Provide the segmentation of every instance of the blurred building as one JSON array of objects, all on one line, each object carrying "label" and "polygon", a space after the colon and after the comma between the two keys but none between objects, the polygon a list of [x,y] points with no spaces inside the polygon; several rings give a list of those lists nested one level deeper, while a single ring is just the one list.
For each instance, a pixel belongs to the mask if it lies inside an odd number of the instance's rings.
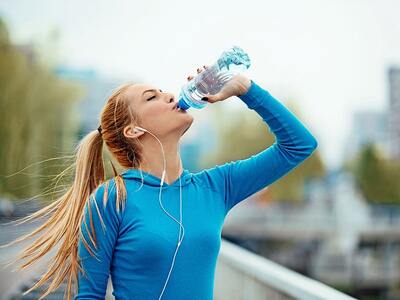
[{"label": "blurred building", "polygon": [[379,148],[385,155],[388,155],[389,149],[388,121],[387,123],[388,116],[387,112],[367,110],[355,112],[353,116],[351,133],[348,139],[349,142],[346,145],[345,156],[346,154],[346,159],[351,159],[363,148],[368,144],[373,144]]},{"label": "blurred building", "polygon": [[361,110],[353,114],[352,127],[345,147],[344,156],[345,160],[352,159],[365,146],[368,144],[373,144],[388,157],[392,159],[400,160],[400,68],[390,67],[388,73],[389,99],[389,105],[387,111],[365,110]]},{"label": "blurred building", "polygon": [[55,73],[59,76],[63,78],[79,82],[84,87],[84,95],[82,100],[78,102],[76,109],[81,124],[80,129],[80,135],[85,135],[90,131],[97,128],[99,125],[99,118],[102,108],[106,102],[108,97],[111,93],[122,81],[114,78],[109,78],[102,76],[96,71],[92,69],[80,69],[63,66],[60,66],[55,69]]},{"label": "blurred building", "polygon": [[388,72],[389,82],[389,127],[390,155],[392,159],[400,159],[400,68],[391,67]]}]

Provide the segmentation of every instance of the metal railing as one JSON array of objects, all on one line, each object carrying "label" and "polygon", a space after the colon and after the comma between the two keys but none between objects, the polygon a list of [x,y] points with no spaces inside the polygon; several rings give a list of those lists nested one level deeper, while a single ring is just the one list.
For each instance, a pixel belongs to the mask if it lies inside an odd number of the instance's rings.
[{"label": "metal railing", "polygon": [[356,299],[322,283],[304,276],[240,247],[233,244],[223,239],[217,265],[215,281],[214,294],[216,300],[222,300],[227,299],[231,300],[258,299],[277,299],[284,300],[288,299],[315,300],[352,300]]}]

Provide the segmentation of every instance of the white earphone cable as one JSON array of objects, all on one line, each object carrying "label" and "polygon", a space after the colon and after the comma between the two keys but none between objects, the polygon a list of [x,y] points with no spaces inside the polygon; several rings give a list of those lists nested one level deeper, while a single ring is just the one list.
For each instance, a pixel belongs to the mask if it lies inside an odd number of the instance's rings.
[{"label": "white earphone cable", "polygon": [[[166,214],[167,214],[175,221],[179,224],[179,235],[177,247],[176,247],[171,266],[166,280],[164,284],[163,288],[159,297],[159,300],[160,300],[163,294],[168,282],[175,262],[175,258],[184,236],[184,228],[182,222],[182,191],[181,176],[179,176],[180,188],[180,219],[179,221],[165,210],[162,204],[161,199],[162,188],[164,181],[166,170],[166,162],[165,155],[162,143],[161,142],[155,135],[143,128],[136,126],[139,130],[142,130],[147,132],[153,136],[160,144],[162,152],[163,158],[163,165],[164,165],[160,186],[159,197],[159,201],[160,205]],[[182,238],[181,235],[181,229],[182,231]]]}]

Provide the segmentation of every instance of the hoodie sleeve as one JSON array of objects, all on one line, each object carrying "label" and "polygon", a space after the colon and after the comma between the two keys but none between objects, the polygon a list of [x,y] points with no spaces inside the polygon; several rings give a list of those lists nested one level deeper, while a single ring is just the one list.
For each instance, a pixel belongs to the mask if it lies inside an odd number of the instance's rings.
[{"label": "hoodie sleeve", "polygon": [[279,179],[300,164],[313,153],[318,144],[316,139],[298,118],[266,90],[261,87],[251,80],[251,85],[248,91],[239,97],[246,104],[248,108],[255,110],[258,114],[269,127],[269,131],[275,135],[275,142],[270,146],[264,150],[245,159],[228,162],[222,165],[218,165],[205,171],[209,180],[213,181],[212,185],[216,187],[223,192],[224,196],[225,206],[226,213],[236,205],[243,200]]},{"label": "hoodie sleeve", "polygon": [[[103,197],[106,184],[102,184],[90,197],[84,208],[84,213],[82,223],[80,228],[85,239],[95,255],[94,258],[84,246],[84,241],[79,236],[78,245],[78,253],[84,273],[80,269],[78,275],[78,290],[74,299],[105,299],[112,258],[114,249],[118,236],[120,217],[116,210],[115,203],[115,181],[110,179],[107,190],[108,191],[106,207],[103,203]],[[97,250],[89,236],[89,232],[96,242]],[[93,223],[89,221],[91,217]],[[93,224],[94,232],[91,226]]]}]

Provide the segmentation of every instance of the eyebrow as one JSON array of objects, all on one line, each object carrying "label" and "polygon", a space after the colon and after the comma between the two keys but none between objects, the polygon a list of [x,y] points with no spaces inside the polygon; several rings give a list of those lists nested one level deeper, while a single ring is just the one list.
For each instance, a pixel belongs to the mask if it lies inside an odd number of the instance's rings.
[{"label": "eyebrow", "polygon": [[[144,93],[151,91],[155,91],[154,92],[158,90],[155,89],[150,89],[146,90],[141,94],[144,95]],[[161,91],[163,90],[159,89],[160,92],[163,92]]]}]

